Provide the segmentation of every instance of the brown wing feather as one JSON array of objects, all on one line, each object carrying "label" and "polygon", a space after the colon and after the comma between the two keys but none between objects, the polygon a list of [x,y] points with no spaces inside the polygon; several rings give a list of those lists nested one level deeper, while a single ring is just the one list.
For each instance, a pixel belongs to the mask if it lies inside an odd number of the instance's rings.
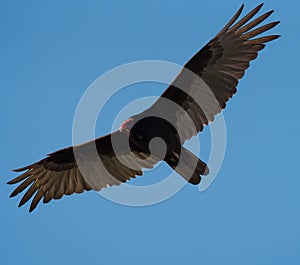
[{"label": "brown wing feather", "polygon": [[[27,171],[7,183],[9,184],[16,184],[22,182],[9,196],[13,197],[27,189],[20,202],[19,207],[23,205],[33,197],[29,210],[30,212],[34,210],[42,198],[44,203],[48,203],[53,199],[59,199],[64,195],[70,195],[74,193],[81,193],[92,189],[99,190],[114,185],[118,185],[130,179],[143,174],[142,168],[152,168],[158,160],[153,159],[146,162],[136,160],[136,155],[132,152],[129,153],[122,150],[123,141],[128,139],[121,132],[116,132],[112,134],[116,140],[116,144],[120,149],[120,157],[115,155],[111,142],[111,135],[107,135],[82,145],[76,147],[85,157],[88,162],[88,167],[91,168],[91,177],[83,176],[78,167],[73,151],[73,147],[62,149],[53,153],[48,155],[45,159],[31,165],[15,170],[16,172]],[[105,174],[97,164],[99,162],[93,157],[89,157],[89,149],[95,142],[97,150],[103,164],[109,174]],[[126,166],[132,164],[134,160],[136,162],[132,167]],[[137,154],[137,156],[145,156],[145,154]],[[125,166],[121,161],[127,162]]]},{"label": "brown wing feather", "polygon": [[[242,12],[244,5],[243,5],[221,31],[206,45],[188,61],[184,68],[169,87],[165,91],[162,95],[146,112],[160,112],[164,111],[164,104],[162,98],[171,100],[179,105],[176,111],[170,116],[170,121],[176,123],[178,128],[182,130],[183,142],[199,132],[202,131],[204,126],[213,121],[214,117],[226,107],[226,103],[236,92],[236,87],[238,84],[238,80],[242,78],[251,61],[257,57],[259,51],[265,47],[265,43],[279,37],[279,35],[273,35],[252,39],[256,36],[269,30],[277,25],[279,21],[266,24],[254,29],[253,28],[267,19],[273,12],[273,10],[268,12],[249,22],[259,11],[263,5],[263,3],[255,8],[240,20],[236,22]],[[189,126],[184,115],[185,111],[193,121],[193,126]],[[196,75],[190,75],[190,71]]]}]

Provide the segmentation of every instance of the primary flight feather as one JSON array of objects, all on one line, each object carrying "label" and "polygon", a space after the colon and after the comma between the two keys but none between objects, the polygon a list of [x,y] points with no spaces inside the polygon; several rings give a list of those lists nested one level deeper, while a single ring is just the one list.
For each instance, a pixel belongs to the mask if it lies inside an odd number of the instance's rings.
[{"label": "primary flight feather", "polygon": [[[265,47],[265,43],[277,39],[280,35],[257,36],[271,29],[280,22],[277,21],[261,25],[273,12],[273,10],[263,14],[254,19],[263,4],[255,8],[242,18],[238,20],[244,6],[242,6],[220,32],[189,60],[170,86],[164,92],[158,100],[149,108],[141,113],[130,118],[123,123],[119,130],[90,142],[77,146],[66,148],[52,153],[40,161],[14,171],[19,172],[26,171],[19,176],[7,183],[14,184],[21,182],[11,194],[11,198],[27,189],[19,204],[20,207],[33,197],[29,211],[34,210],[42,198],[45,204],[54,199],[59,199],[63,196],[90,190],[100,190],[109,186],[117,185],[143,174],[142,168],[152,168],[158,161],[163,160],[189,182],[197,185],[201,180],[201,175],[207,175],[209,171],[207,165],[183,146],[184,142],[203,130],[204,126],[213,121],[214,117],[225,107],[227,102],[236,92],[238,80],[242,78],[251,61],[257,57],[259,51]],[[159,153],[159,147],[156,152],[149,148],[149,142],[156,137],[160,137],[166,143],[167,149],[163,157]],[[78,159],[87,164],[89,179],[80,170],[78,164]],[[175,103],[172,108],[166,107],[167,100]],[[91,151],[92,146],[96,146],[97,157]],[[167,114],[168,120],[161,118],[162,113]],[[183,167],[178,166],[180,158],[183,163]],[[99,158],[103,164],[99,168]],[[130,149],[127,148],[129,140]]]}]

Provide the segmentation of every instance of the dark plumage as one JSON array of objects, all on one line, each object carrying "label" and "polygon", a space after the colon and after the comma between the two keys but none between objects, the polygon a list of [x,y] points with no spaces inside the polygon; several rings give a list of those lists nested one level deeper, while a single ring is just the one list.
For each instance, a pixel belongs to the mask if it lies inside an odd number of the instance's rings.
[{"label": "dark plumage", "polygon": [[[163,160],[189,182],[197,185],[201,180],[201,175],[207,175],[209,171],[206,164],[182,146],[184,142],[203,130],[204,126],[213,121],[215,115],[225,108],[227,102],[236,92],[238,80],[242,78],[251,61],[257,57],[259,51],[263,49],[266,43],[279,37],[279,35],[256,37],[277,25],[279,21],[273,22],[257,27],[270,16],[273,10],[268,12],[249,22],[258,12],[262,8],[262,3],[240,20],[236,22],[242,11],[243,5],[222,30],[197,53],[191,58],[173,82],[150,108],[124,122],[120,130],[81,145],[60,150],[50,154],[40,161],[25,167],[15,170],[17,172],[26,171],[21,175],[7,183],[12,184],[23,182],[12,192],[11,198],[28,188],[18,205],[21,206],[33,197],[30,208],[31,212],[43,197],[43,203],[47,203],[53,199],[59,199],[63,196],[90,190],[98,190],[114,185],[118,185],[130,179],[143,174],[142,168],[152,168],[158,161]],[[154,145],[152,154],[150,154],[149,143],[155,137],[162,138],[168,147],[163,155],[159,147]],[[78,154],[81,160],[88,165],[89,173],[89,181],[83,176],[78,167],[79,161],[75,159],[74,150]],[[104,167],[99,166],[98,157],[89,152],[95,142],[96,149]],[[170,107],[165,105],[167,100],[176,103]],[[184,167],[178,167],[179,158],[183,163]],[[117,143],[117,152],[113,147],[113,143]],[[126,148],[128,143],[128,136],[130,149]],[[167,120],[159,115],[166,115]]]}]

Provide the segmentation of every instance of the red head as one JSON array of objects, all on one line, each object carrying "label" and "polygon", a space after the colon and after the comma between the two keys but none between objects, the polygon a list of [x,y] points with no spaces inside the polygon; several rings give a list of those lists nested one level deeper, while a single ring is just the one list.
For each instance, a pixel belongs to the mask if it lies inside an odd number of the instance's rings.
[{"label": "red head", "polygon": [[123,131],[128,134],[129,134],[130,131],[135,122],[136,121],[132,118],[130,118],[128,119],[122,123],[122,124],[119,129],[120,132],[124,132]]}]

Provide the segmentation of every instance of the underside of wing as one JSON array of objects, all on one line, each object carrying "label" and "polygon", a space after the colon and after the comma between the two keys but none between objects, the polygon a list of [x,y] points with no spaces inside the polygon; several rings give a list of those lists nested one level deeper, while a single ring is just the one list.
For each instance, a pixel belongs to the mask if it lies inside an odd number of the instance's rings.
[{"label": "underside of wing", "polygon": [[[236,92],[236,88],[238,84],[238,80],[242,78],[251,61],[257,57],[259,51],[263,49],[266,43],[279,37],[279,35],[271,35],[260,37],[257,36],[269,30],[280,22],[277,21],[261,25],[273,12],[273,10],[259,16],[255,19],[251,19],[260,11],[262,4],[251,11],[244,17],[237,21],[243,9],[243,5],[220,32],[206,45],[196,54],[190,59],[171,85],[166,90],[158,100],[147,111],[154,113],[168,112],[171,122],[177,124],[177,129],[181,130],[182,142],[190,138],[194,135],[203,130],[203,127],[214,120],[215,115],[225,108],[227,102]],[[176,103],[177,107],[165,107],[165,99]]]},{"label": "underside of wing", "polygon": [[[11,198],[27,189],[20,202],[19,207],[23,205],[32,198],[29,212],[33,211],[43,197],[43,203],[47,203],[54,199],[59,199],[64,195],[69,195],[75,193],[81,193],[93,189],[98,191],[109,186],[118,185],[131,179],[143,174],[142,168],[152,168],[158,161],[152,158],[149,158],[147,154],[122,150],[123,140],[128,140],[121,132],[116,132],[111,135],[107,135],[82,145],[63,149],[50,154],[42,160],[28,166],[15,170],[17,172],[25,171],[23,174],[8,182],[8,184],[16,184],[21,182],[11,194]],[[113,147],[111,139],[115,139],[117,144]],[[95,156],[91,150],[93,147],[97,150]],[[118,154],[117,155],[114,149],[115,148]]]}]

